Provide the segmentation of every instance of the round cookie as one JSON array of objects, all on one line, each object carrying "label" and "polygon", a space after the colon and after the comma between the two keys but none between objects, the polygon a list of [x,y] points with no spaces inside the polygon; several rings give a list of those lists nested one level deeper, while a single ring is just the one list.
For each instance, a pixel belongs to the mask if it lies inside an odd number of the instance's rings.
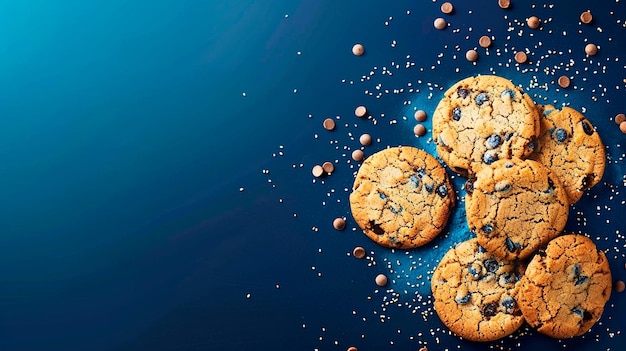
[{"label": "round cookie", "polygon": [[525,158],[534,151],[535,140],[539,133],[540,116],[532,99],[510,81],[502,77],[491,75],[466,78],[456,83],[445,92],[433,115],[433,137],[437,145],[437,153],[452,170],[464,176],[473,174],[479,171],[483,165],[487,165],[499,159],[509,159],[513,157]]},{"label": "round cookie", "polygon": [[600,181],[604,172],[606,160],[605,150],[602,140],[590,122],[579,112],[569,107],[564,107],[560,110],[555,110],[551,105],[545,105],[543,109],[543,117],[541,121],[541,131],[537,148],[529,158],[549,166],[560,179],[568,196],[568,200],[570,204],[577,202],[582,196],[585,190],[592,187]]},{"label": "round cookie", "polygon": [[371,240],[385,247],[406,249],[420,246],[430,241],[442,231],[447,222],[450,210],[455,205],[455,194],[444,168],[435,158],[423,150],[407,146],[384,149],[370,156],[363,162],[356,176],[349,199],[352,214],[358,225]]},{"label": "round cookie", "polygon": [[466,199],[465,203],[468,226],[477,236],[479,243],[496,256],[506,259],[523,259],[528,257],[537,249],[561,233],[568,219],[569,207],[566,194],[558,178],[549,168],[533,160],[510,159],[512,160],[499,160],[485,167],[465,183]]},{"label": "round cookie", "polygon": [[524,319],[517,302],[521,278],[525,268],[519,261],[508,261],[497,258],[480,246],[477,240],[474,238],[460,243],[446,253],[434,271],[431,281],[431,288],[434,299],[434,309],[442,321],[451,331],[464,338],[474,341],[492,341],[507,336],[519,328],[523,324]]},{"label": "round cookie", "polygon": [[521,280],[519,306],[528,324],[543,334],[556,338],[569,338],[583,334],[589,330],[601,316],[611,293],[612,278],[608,261],[604,253],[598,250],[592,240],[582,235],[567,234],[550,241],[544,250],[539,251],[531,260],[524,275]]}]

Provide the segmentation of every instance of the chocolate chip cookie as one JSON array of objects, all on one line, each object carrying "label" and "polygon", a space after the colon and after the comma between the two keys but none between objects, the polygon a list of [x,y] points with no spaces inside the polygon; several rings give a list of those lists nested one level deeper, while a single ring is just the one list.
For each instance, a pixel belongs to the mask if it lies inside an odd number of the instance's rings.
[{"label": "chocolate chip cookie", "polygon": [[603,175],[606,163],[605,147],[599,135],[591,123],[578,111],[569,107],[563,107],[560,111],[549,105],[545,105],[543,109],[543,116],[541,120],[541,131],[537,148],[529,157],[549,167],[560,178],[568,197],[570,204],[577,202],[586,190],[599,183]]},{"label": "chocolate chip cookie", "polygon": [[555,338],[568,338],[584,334],[598,321],[611,294],[612,278],[608,261],[604,253],[598,250],[593,241],[583,235],[567,234],[554,239],[547,244],[545,250],[539,251],[531,260],[524,275],[521,280],[519,306],[528,324],[540,332]]},{"label": "chocolate chip cookie", "polygon": [[460,243],[446,253],[434,271],[431,281],[431,288],[434,299],[434,309],[442,321],[450,330],[466,339],[474,341],[491,341],[507,336],[519,328],[523,324],[524,319],[517,302],[520,284],[520,280],[524,273],[525,266],[517,261],[507,261],[494,256],[479,244],[477,239],[474,238]]},{"label": "chocolate chip cookie", "polygon": [[539,135],[540,127],[539,113],[532,99],[508,79],[492,75],[486,75],[466,78],[451,86],[444,94],[433,115],[433,138],[437,145],[437,153],[452,170],[464,176],[478,172],[484,165],[488,165],[499,159],[509,159],[513,157],[524,159],[534,151],[536,137]]},{"label": "chocolate chip cookie", "polygon": [[465,203],[468,226],[476,235],[480,244],[496,256],[505,259],[523,259],[528,257],[538,248],[560,234],[564,228],[569,214],[569,206],[566,193],[558,177],[547,167],[533,160],[521,160],[516,158],[509,160],[498,160],[487,166],[466,182],[466,199]]},{"label": "chocolate chip cookie", "polygon": [[366,235],[375,242],[385,247],[406,249],[421,246],[433,239],[445,228],[451,208],[455,205],[456,196],[444,167],[432,156],[423,150],[406,146],[390,148],[377,152],[365,159],[356,176],[349,199],[352,214],[356,222]]}]

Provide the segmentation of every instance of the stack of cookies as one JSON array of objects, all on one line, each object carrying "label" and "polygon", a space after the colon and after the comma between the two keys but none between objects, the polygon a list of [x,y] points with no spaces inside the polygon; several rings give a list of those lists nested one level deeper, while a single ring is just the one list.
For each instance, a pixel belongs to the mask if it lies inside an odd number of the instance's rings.
[{"label": "stack of cookies", "polygon": [[[496,76],[477,76],[461,80],[448,89],[433,114],[433,134],[438,154],[449,168],[467,179],[465,186],[465,207],[469,229],[475,235],[447,252],[434,271],[431,282],[435,310],[445,325],[456,334],[472,341],[492,341],[511,334],[526,322],[540,332],[556,338],[566,338],[584,334],[600,317],[611,292],[611,276],[607,259],[591,240],[582,235],[562,234],[568,218],[569,206],[579,200],[585,191],[599,182],[604,172],[605,152],[601,139],[590,122],[579,111],[566,107],[558,111],[552,106],[538,106],[517,86],[507,79]],[[350,196],[351,211],[356,223],[370,239],[384,247],[406,249],[419,247],[429,242],[445,228],[451,208],[455,207],[455,194],[445,169],[436,158],[421,149],[401,145],[380,151],[366,158],[357,173]]]},{"label": "stack of cookies", "polygon": [[444,324],[457,334],[469,340],[488,341],[499,339],[517,330],[525,321],[542,333],[559,339],[584,334],[599,319],[611,290],[611,277],[607,259],[586,236],[578,235],[561,235],[569,215],[569,206],[580,199],[585,190],[599,183],[604,171],[605,151],[601,139],[591,124],[581,113],[568,107],[558,110],[551,106],[537,106],[521,89],[505,78],[494,76],[479,76],[462,79],[446,91],[433,116],[433,137],[436,142],[438,155],[455,172],[467,178],[465,204],[468,225],[475,237],[452,248],[443,258],[433,273],[431,284],[435,309]]}]

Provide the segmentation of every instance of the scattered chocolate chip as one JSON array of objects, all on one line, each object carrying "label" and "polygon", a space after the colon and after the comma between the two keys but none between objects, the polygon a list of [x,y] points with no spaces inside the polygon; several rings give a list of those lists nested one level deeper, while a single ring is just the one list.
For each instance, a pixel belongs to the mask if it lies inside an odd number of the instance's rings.
[{"label": "scattered chocolate chip", "polygon": [[454,9],[453,5],[449,2],[444,2],[441,6],[440,8],[442,13],[447,14],[451,14],[454,10]]},{"label": "scattered chocolate chip", "polygon": [[414,115],[414,118],[419,122],[423,122],[426,120],[427,116],[425,112],[426,111],[421,110],[417,110]]},{"label": "scattered chocolate chip", "polygon": [[422,124],[418,124],[414,126],[414,134],[417,136],[422,136],[426,135],[427,131],[424,125]]},{"label": "scattered chocolate chip", "polygon": [[334,129],[336,125],[334,120],[330,118],[328,118],[323,121],[323,126],[325,129],[330,131]]},{"label": "scattered chocolate chip", "polygon": [[538,17],[534,16],[532,16],[528,18],[526,22],[527,22],[528,27],[532,29],[536,29],[540,27],[541,23],[541,22]]},{"label": "scattered chocolate chip", "polygon": [[479,38],[479,44],[482,48],[486,48],[490,46],[492,42],[490,37],[486,35],[484,35]]},{"label": "scattered chocolate chip", "polygon": [[588,24],[592,22],[593,17],[590,11],[584,11],[586,12],[582,12],[580,16],[580,21],[585,24]]},{"label": "scattered chocolate chip", "polygon": [[352,253],[355,258],[360,259],[364,258],[366,256],[366,252],[364,248],[360,246],[358,246],[353,249]]},{"label": "scattered chocolate chip", "polygon": [[352,152],[352,156],[351,154],[353,160],[359,162],[363,160],[364,158],[364,153],[362,150],[358,149]]},{"label": "scattered chocolate chip", "polygon": [[590,56],[593,56],[597,54],[598,49],[596,45],[592,43],[590,43],[586,45],[584,49],[586,54]]},{"label": "scattered chocolate chip", "polygon": [[357,56],[362,56],[364,53],[364,46],[361,44],[356,43],[352,48],[352,53]]},{"label": "scattered chocolate chip", "polygon": [[388,279],[386,275],[382,274],[378,274],[375,279],[375,283],[379,286],[382,287],[388,284]]},{"label": "scattered chocolate chip", "polygon": [[476,50],[472,49],[471,49],[467,51],[465,56],[468,61],[473,62],[477,61],[479,56],[478,52]]},{"label": "scattered chocolate chip", "polygon": [[362,134],[359,139],[361,145],[365,146],[369,146],[372,142],[372,137],[368,134]]},{"label": "scattered chocolate chip", "polygon": [[334,219],[333,224],[334,229],[341,231],[341,230],[345,229],[346,225],[346,221],[343,218],[339,217]]},{"label": "scattered chocolate chip", "polygon": [[317,178],[322,176],[324,173],[323,167],[320,165],[316,165],[312,168],[312,172],[313,176]]},{"label": "scattered chocolate chip", "polygon": [[441,18],[436,18],[433,23],[435,28],[439,30],[442,30],[446,28],[447,27],[447,23],[445,19]]},{"label": "scattered chocolate chip", "polygon": [[327,162],[329,161],[322,163],[322,167],[324,171],[324,172],[328,173],[332,173],[334,170],[334,164],[331,162]]},{"label": "scattered chocolate chip", "polygon": [[522,51],[518,51],[515,55],[514,58],[516,62],[521,64],[526,62],[527,60],[527,55],[526,53]]},{"label": "scattered chocolate chip", "polygon": [[367,111],[366,107],[361,105],[362,106],[358,106],[355,110],[355,112],[354,112],[357,117],[362,118],[366,116],[367,112]]}]

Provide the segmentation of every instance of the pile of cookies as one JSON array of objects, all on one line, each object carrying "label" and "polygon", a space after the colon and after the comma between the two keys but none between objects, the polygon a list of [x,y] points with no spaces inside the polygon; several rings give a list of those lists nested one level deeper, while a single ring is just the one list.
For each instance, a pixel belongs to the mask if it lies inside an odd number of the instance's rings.
[{"label": "pile of cookies", "polygon": [[[607,259],[588,238],[582,235],[562,234],[568,218],[569,206],[580,199],[585,190],[599,183],[604,171],[605,151],[601,139],[590,122],[581,113],[568,107],[558,110],[551,106],[539,106],[517,86],[503,77],[487,75],[463,79],[448,89],[433,114],[433,137],[438,155],[451,170],[466,178],[465,205],[468,226],[474,235],[447,252],[433,273],[431,283],[435,310],[445,325],[458,335],[473,341],[491,341],[509,335],[526,322],[540,332],[558,338],[572,337],[586,332],[599,319],[611,290],[611,276]],[[455,194],[444,167],[430,154],[414,147],[402,146],[379,151],[366,159],[357,173],[350,199],[352,215],[359,226],[370,239],[385,247],[406,249],[418,247],[430,241],[442,231],[455,204]]]},{"label": "pile of cookies", "polygon": [[580,112],[568,107],[558,110],[551,106],[537,106],[521,89],[505,78],[494,76],[479,76],[462,79],[446,91],[433,116],[433,137],[437,144],[437,153],[452,170],[468,178],[465,187],[465,207],[468,225],[475,237],[452,248],[443,258],[433,273],[431,284],[435,310],[444,324],[457,334],[469,340],[488,341],[499,339],[517,330],[525,321],[539,332],[557,338],[567,338],[583,334],[600,318],[611,291],[612,282],[607,258],[586,235],[562,234],[568,218],[569,206],[580,199],[585,190],[597,184],[602,177],[605,165],[604,145],[591,123]]}]

